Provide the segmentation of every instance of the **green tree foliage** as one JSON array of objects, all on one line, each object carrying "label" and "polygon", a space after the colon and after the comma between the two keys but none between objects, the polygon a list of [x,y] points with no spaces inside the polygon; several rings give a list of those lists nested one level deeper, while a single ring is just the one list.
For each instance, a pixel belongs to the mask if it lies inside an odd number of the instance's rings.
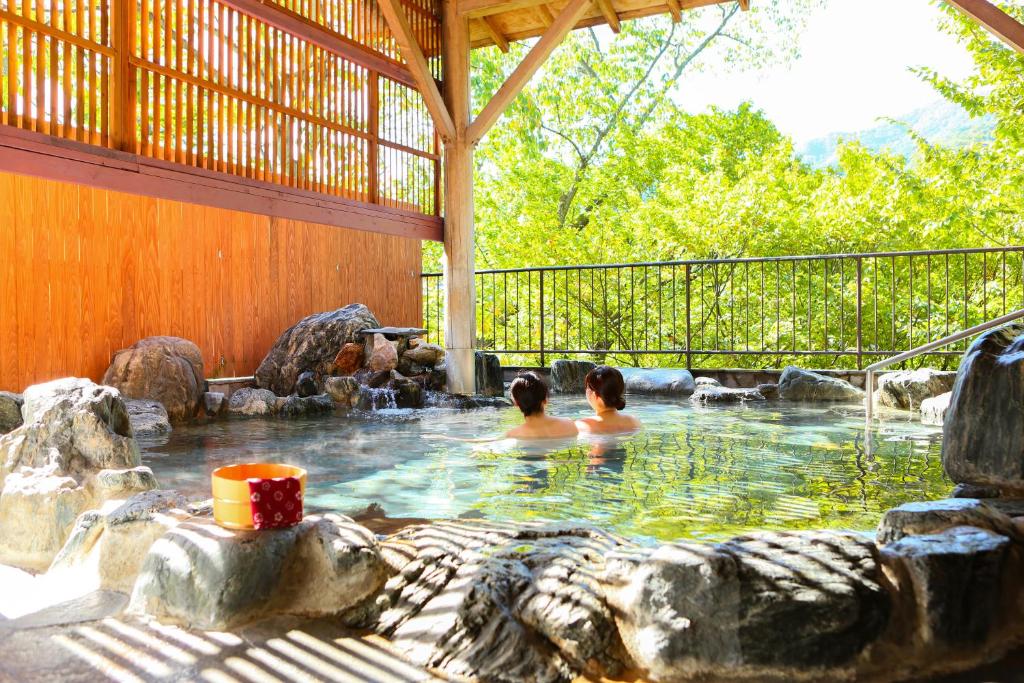
[{"label": "green tree foliage", "polygon": [[[834,167],[814,168],[800,160],[791,141],[752,105],[688,115],[677,103],[679,78],[690,69],[755,67],[789,60],[796,40],[774,43],[772,36],[790,37],[815,2],[757,3],[750,13],[737,13],[729,6],[686,13],[680,25],[650,19],[628,23],[613,40],[593,32],[575,32],[477,150],[476,211],[479,268],[1003,246],[1019,244],[1024,233],[1024,58],[961,15],[947,8],[942,27],[965,45],[976,61],[973,75],[959,83],[923,67],[916,71],[940,93],[974,115],[995,118],[995,139],[956,149],[930,143],[910,129],[918,149],[912,157],[870,150],[855,142],[841,144]],[[702,309],[694,314],[691,336],[714,333],[704,348],[743,348],[733,329],[765,339],[764,348],[852,349],[856,344],[852,263],[843,272],[819,273],[794,267],[767,273],[767,287],[736,268],[694,271],[689,282]],[[989,303],[1001,299],[1003,277],[1011,283],[1010,304],[1020,302],[1020,257],[1006,265],[993,261],[865,263],[864,299],[879,300],[865,324],[865,349],[898,350],[998,312]],[[680,274],[643,272],[643,297],[634,281],[587,281],[572,274],[554,285],[547,305],[548,330],[562,323],[567,343],[553,348],[624,348],[637,340],[626,329],[654,330],[679,349],[684,330],[657,317],[653,297],[679,296]],[[537,311],[508,303],[512,293],[501,280],[478,282],[482,301],[481,346],[501,348],[509,325],[535,333]],[[491,51],[476,52],[476,100],[483,103],[526,50],[520,45],[510,56]],[[766,321],[748,309],[765,298],[779,310]],[[439,266],[439,247],[427,251],[426,269]],[[605,315],[603,300],[609,293],[622,309]],[[1024,2],[1016,0],[1003,8],[1024,19]],[[632,358],[646,365],[680,359]],[[821,364],[850,364],[838,356]]]}]

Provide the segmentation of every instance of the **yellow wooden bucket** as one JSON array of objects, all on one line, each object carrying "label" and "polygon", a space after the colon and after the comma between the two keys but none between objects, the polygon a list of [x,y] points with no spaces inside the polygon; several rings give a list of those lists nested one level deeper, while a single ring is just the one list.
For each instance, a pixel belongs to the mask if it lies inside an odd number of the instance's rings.
[{"label": "yellow wooden bucket", "polygon": [[289,465],[257,463],[248,463],[221,467],[214,470],[211,477],[212,481],[213,504],[214,518],[217,524],[232,529],[254,529],[249,483],[249,479],[270,479],[288,477],[297,477],[304,499],[307,473],[304,469]]}]

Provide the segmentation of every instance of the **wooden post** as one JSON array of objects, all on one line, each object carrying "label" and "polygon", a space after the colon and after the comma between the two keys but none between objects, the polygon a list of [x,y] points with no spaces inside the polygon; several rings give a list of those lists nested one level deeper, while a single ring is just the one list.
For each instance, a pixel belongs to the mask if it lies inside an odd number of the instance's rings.
[{"label": "wooden post", "polygon": [[475,285],[473,195],[473,146],[467,137],[470,115],[470,49],[468,19],[458,13],[457,0],[442,0],[442,39],[444,70],[444,100],[454,124],[455,136],[444,144],[445,191],[444,270],[445,296],[445,334],[448,391],[459,394],[475,394]]}]

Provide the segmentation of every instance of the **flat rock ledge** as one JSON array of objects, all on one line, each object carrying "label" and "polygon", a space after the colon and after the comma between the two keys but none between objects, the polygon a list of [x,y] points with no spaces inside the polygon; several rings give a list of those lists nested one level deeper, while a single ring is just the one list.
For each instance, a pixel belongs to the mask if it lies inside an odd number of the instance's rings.
[{"label": "flat rock ledge", "polygon": [[146,554],[132,592],[129,612],[151,615],[159,620],[211,631],[228,629],[268,616],[280,614],[311,616],[342,616],[379,592],[388,575],[373,534],[348,518],[332,514],[321,516],[309,516],[293,528],[261,531],[232,531],[216,525],[211,519],[196,518],[177,525],[154,541]]},{"label": "flat rock ledge", "polygon": [[862,400],[865,392],[842,379],[828,376],[793,366],[789,366],[784,369],[778,384],[779,397],[785,400],[796,401],[820,401],[853,402]]}]

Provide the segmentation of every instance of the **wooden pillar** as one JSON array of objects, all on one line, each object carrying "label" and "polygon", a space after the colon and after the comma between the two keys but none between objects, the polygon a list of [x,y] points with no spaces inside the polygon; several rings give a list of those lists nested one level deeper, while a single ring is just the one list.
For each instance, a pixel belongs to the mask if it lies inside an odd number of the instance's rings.
[{"label": "wooden pillar", "polygon": [[444,100],[452,117],[456,135],[444,147],[445,212],[444,225],[445,340],[447,351],[447,374],[448,390],[453,393],[475,394],[475,286],[473,176],[473,146],[468,137],[470,118],[470,50],[468,20],[457,12],[457,0],[442,0],[444,83]]}]

